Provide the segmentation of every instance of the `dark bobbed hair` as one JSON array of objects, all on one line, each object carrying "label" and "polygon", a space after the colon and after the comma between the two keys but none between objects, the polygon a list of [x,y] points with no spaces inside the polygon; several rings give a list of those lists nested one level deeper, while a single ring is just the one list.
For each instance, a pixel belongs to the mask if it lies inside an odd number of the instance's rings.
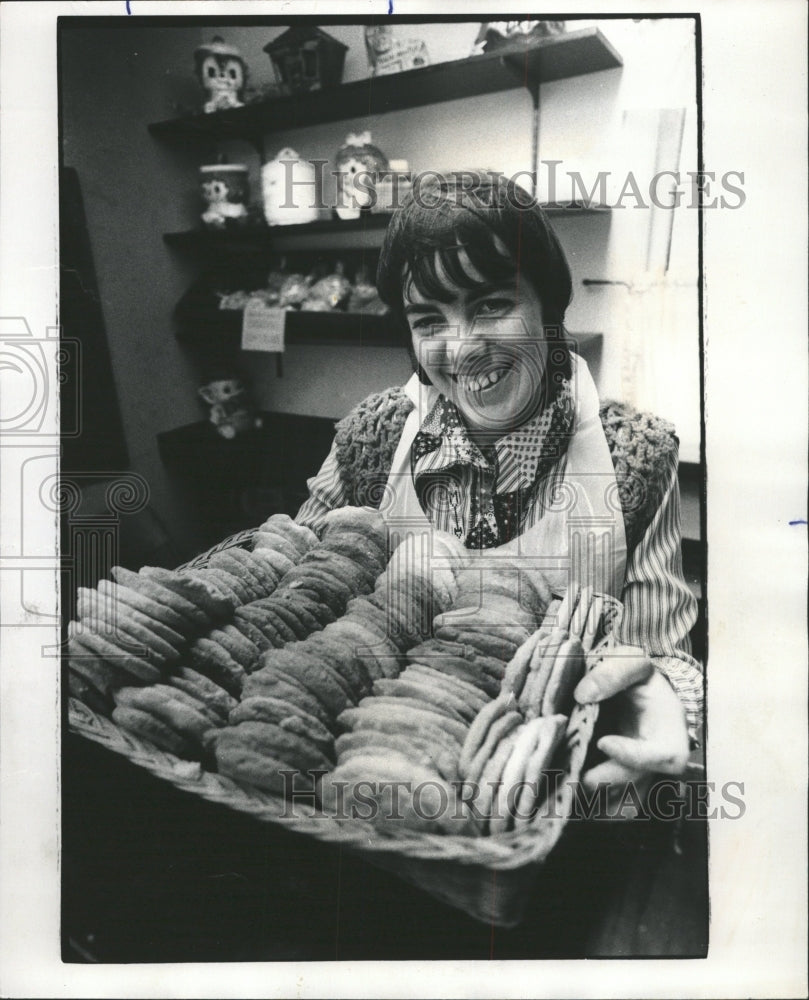
[{"label": "dark bobbed hair", "polygon": [[[550,351],[548,376],[552,387],[571,375],[570,355],[564,340],[564,316],[572,296],[572,280],[564,251],[543,210],[528,192],[503,175],[471,171],[458,171],[445,178],[433,173],[417,179],[389,223],[381,250],[377,272],[377,288],[381,298],[405,327],[404,298],[406,285],[410,282],[427,298],[449,303],[455,294],[438,271],[439,264],[455,286],[469,290],[481,284],[463,269],[458,253],[463,249],[486,283],[499,284],[513,277],[529,282],[540,299],[546,336],[560,339],[560,349]],[[428,377],[417,367],[422,382]]]}]

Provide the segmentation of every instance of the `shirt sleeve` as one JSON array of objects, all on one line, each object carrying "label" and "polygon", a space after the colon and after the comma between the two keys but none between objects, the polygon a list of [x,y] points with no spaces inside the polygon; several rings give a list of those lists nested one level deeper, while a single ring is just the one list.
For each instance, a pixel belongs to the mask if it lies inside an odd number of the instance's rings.
[{"label": "shirt sleeve", "polygon": [[697,618],[697,601],[684,578],[682,567],[680,501],[677,474],[677,455],[675,451],[671,456],[666,490],[659,508],[628,560],[622,597],[624,613],[616,634],[619,641],[643,648],[676,691],[684,708],[691,740],[697,742],[703,715],[704,688],[702,667],[691,655],[690,632]]},{"label": "shirt sleeve", "polygon": [[340,475],[335,441],[320,470],[315,476],[307,480],[307,486],[310,494],[299,510],[295,518],[297,522],[308,527],[319,536],[325,524],[326,516],[331,510],[348,505],[348,496],[346,488]]}]

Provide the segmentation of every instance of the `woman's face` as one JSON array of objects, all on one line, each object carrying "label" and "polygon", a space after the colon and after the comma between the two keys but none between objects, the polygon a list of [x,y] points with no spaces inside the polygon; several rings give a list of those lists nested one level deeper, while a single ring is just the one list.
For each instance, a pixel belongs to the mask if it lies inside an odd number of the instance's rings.
[{"label": "woman's face", "polygon": [[439,259],[436,272],[453,296],[451,302],[445,303],[424,297],[410,280],[406,281],[404,297],[405,311],[417,359],[436,389],[455,404],[473,432],[494,438],[504,435],[531,419],[542,405],[547,346],[543,333],[542,307],[536,291],[516,274],[502,284],[490,285],[472,264],[466,251],[461,249],[459,258],[463,268],[481,286],[473,289],[459,288],[450,281]]}]

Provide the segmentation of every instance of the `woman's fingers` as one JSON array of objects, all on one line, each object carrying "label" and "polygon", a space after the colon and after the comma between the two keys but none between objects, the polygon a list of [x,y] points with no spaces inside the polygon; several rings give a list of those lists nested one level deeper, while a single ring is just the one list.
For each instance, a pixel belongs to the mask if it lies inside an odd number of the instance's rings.
[{"label": "woman's fingers", "polygon": [[587,792],[593,792],[602,784],[619,786],[623,787],[630,782],[638,780],[641,776],[641,772],[626,766],[616,760],[609,759],[592,768],[582,775],[582,784]]},{"label": "woman's fingers", "polygon": [[688,758],[688,747],[687,738],[681,742],[678,733],[660,734],[656,740],[638,739],[617,735],[604,736],[597,742],[598,749],[618,765],[641,772],[650,772],[670,774],[679,774],[684,771]]},{"label": "woman's fingers", "polygon": [[[582,778],[582,784],[586,793],[595,799],[596,817],[629,820],[642,816],[651,780],[651,775],[625,766],[614,760],[608,760],[588,771]],[[600,786],[604,786],[601,791],[597,791]]]},{"label": "woman's fingers", "polygon": [[649,678],[655,669],[652,662],[641,650],[634,647],[622,646],[610,651],[600,662],[595,665],[579,683],[574,692],[575,700],[581,704],[603,701]]}]

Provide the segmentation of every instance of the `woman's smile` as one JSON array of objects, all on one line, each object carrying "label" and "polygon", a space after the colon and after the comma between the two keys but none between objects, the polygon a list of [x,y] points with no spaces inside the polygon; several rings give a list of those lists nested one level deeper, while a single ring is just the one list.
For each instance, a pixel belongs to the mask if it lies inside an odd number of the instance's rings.
[{"label": "woman's smile", "polygon": [[446,301],[427,298],[409,281],[406,288],[405,309],[418,362],[436,389],[457,406],[470,430],[502,435],[530,420],[542,405],[547,348],[544,340],[542,310],[538,295],[526,280],[520,281],[516,272],[507,283],[491,286],[475,268],[462,250],[459,257],[473,284],[470,288],[459,287],[446,279]]}]

